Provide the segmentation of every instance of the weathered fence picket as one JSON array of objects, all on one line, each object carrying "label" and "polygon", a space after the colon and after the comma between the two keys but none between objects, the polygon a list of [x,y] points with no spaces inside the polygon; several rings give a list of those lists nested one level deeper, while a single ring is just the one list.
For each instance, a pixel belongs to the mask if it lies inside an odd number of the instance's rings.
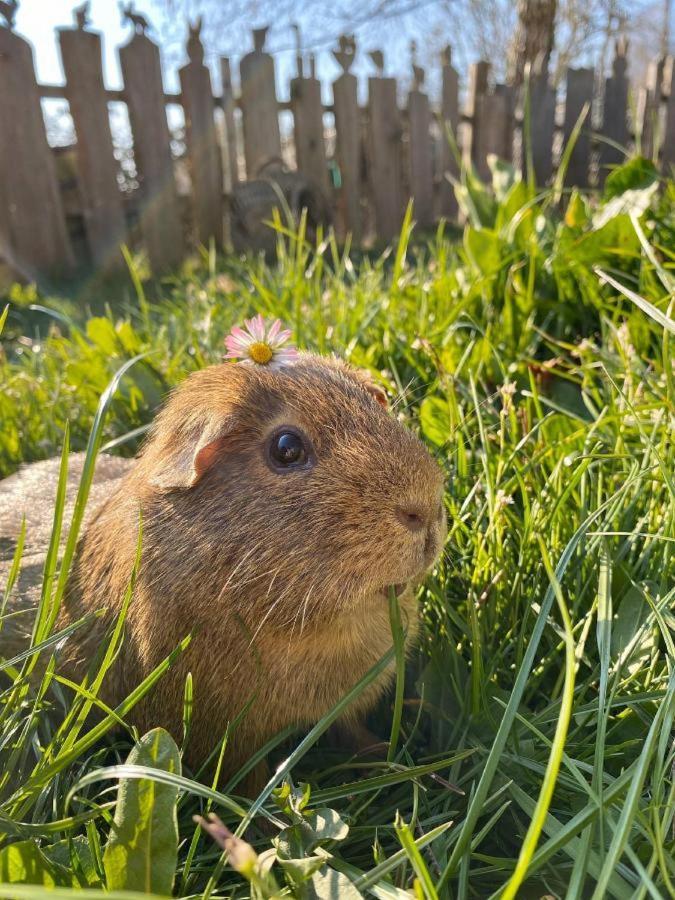
[{"label": "weathered fence picket", "polygon": [[80,29],[63,28],[58,30],[59,47],[66,80],[64,92],[69,104],[77,139],[76,150],[79,188],[82,200],[82,212],[87,239],[92,258],[98,269],[113,269],[123,263],[119,250],[120,245],[128,240],[122,198],[117,181],[117,165],[114,154],[106,92],[103,81],[101,34]]},{"label": "weathered fence picket", "polygon": [[615,54],[612,65],[612,75],[606,79],[605,84],[600,150],[600,167],[599,176],[602,183],[610,167],[619,164],[624,157],[623,148],[628,144],[629,138],[628,115],[628,102],[629,82],[626,74],[627,66],[627,41],[618,39],[615,46]]},{"label": "weathered fence picket", "polygon": [[226,58],[221,58],[220,65],[222,88],[222,104],[224,119],[224,133],[223,146],[224,152],[223,167],[226,191],[230,191],[239,181],[236,126],[235,121],[235,111],[236,105],[232,86],[230,60]]},{"label": "weathered fence picket", "polygon": [[357,96],[357,78],[348,71],[354,58],[355,44],[348,38],[343,38],[338,49],[333,54],[344,71],[333,83],[333,100],[336,137],[336,160],[340,174],[340,185],[338,193],[338,207],[343,233],[351,233],[355,243],[360,243],[362,231],[361,217],[361,186],[360,169],[361,127]]},{"label": "weathered fence picket", "polygon": [[475,88],[472,96],[473,124],[471,142],[471,157],[480,176],[486,179],[490,178],[490,168],[488,164],[488,158],[493,155],[507,161],[512,159],[511,98],[510,91],[505,85],[497,85],[492,88],[489,83],[489,64],[482,62],[477,65],[474,76],[475,80]]},{"label": "weathered fence picket", "polygon": [[139,185],[139,209],[141,230],[152,268],[156,272],[162,272],[177,265],[184,257],[184,244],[170,146],[170,137],[165,108],[159,49],[145,34],[136,33],[127,44],[119,48],[119,58],[125,86],[125,94],[133,136],[134,157]]},{"label": "weathered fence picket", "polygon": [[294,123],[294,139],[297,169],[305,174],[315,186],[327,194],[329,190],[329,181],[324,137],[323,108],[321,93],[321,84],[312,72],[309,77],[298,76],[291,81],[290,92]]},{"label": "weathered fence picket", "polygon": [[552,175],[553,167],[552,147],[555,124],[555,111],[556,99],[555,90],[550,86],[547,67],[543,66],[540,71],[532,71],[529,80],[529,133],[523,137],[523,148],[525,155],[524,169],[527,170],[529,152],[531,154],[535,182],[541,185],[546,184]]},{"label": "weathered fence picket", "polygon": [[[88,30],[86,9],[78,8],[77,27],[58,30],[66,85],[37,84],[31,46],[8,27],[0,27],[0,121],[13,124],[0,130],[0,260],[25,279],[37,279],[76,264],[69,235],[84,232],[94,267],[104,269],[123,263],[119,246],[124,240],[144,249],[155,273],[173,268],[195,242],[220,246],[236,232],[240,246],[247,247],[260,219],[256,210],[271,212],[269,183],[246,188],[241,180],[272,179],[294,158],[302,178],[280,175],[294,210],[313,192],[310,227],[331,220],[341,238],[350,235],[355,243],[392,240],[399,231],[407,201],[412,197],[416,222],[428,229],[439,217],[457,218],[457,202],[450,180],[460,176],[457,155],[489,179],[491,155],[512,162],[542,186],[550,181],[583,110],[589,109],[568,161],[565,186],[602,186],[607,170],[635,148],[666,166],[675,163],[675,70],[672,57],[653,62],[645,88],[631,93],[627,72],[627,41],[617,40],[611,75],[602,82],[590,68],[568,70],[560,105],[543,59],[533,66],[522,88],[492,83],[489,63],[481,60],[470,67],[464,106],[459,106],[459,79],[449,47],[442,53],[440,102],[436,109],[424,87],[424,71],[416,64],[403,109],[396,79],[384,77],[384,58],[379,50],[369,53],[378,73],[369,79],[367,105],[359,106],[357,78],[350,72],[357,50],[353,36],[342,36],[333,53],[342,71],[332,85],[332,103],[324,104],[312,57],[308,72],[299,52],[298,75],[290,84],[290,101],[277,99],[274,58],[265,51],[266,28],[253,31],[254,49],[240,60],[238,96],[233,89],[230,59],[220,59],[221,94],[215,97],[200,37],[201,23],[191,26],[187,45],[188,63],[179,70],[180,93],[165,92],[159,48],[148,36],[144,17],[130,17],[135,33],[118,52],[124,86],[107,90],[102,79],[101,35]],[[57,168],[47,140],[40,98],[67,98],[77,138],[69,166]],[[126,103],[131,127],[135,186],[114,155],[108,104]],[[166,110],[167,104],[181,104],[185,118],[185,159],[174,160]],[[283,111],[284,158],[279,115]],[[556,125],[557,105],[563,115]]]},{"label": "weathered fence picket", "polygon": [[54,158],[48,146],[35,76],[32,49],[27,42],[7,29],[0,28],[0,123],[11,123],[11,128],[0,126],[0,254],[17,274],[29,280],[36,280],[41,273],[69,269],[74,261],[67,232],[62,202],[57,183]]},{"label": "weathered fence picket", "polygon": [[663,144],[663,161],[665,165],[675,165],[675,57],[670,57],[666,62],[664,69],[664,89],[667,95],[667,100],[665,112]]},{"label": "weathered fence picket", "polygon": [[457,71],[452,65],[452,48],[448,45],[444,50],[441,57],[442,71],[442,88],[440,114],[440,123],[441,127],[439,160],[440,162],[439,215],[451,219],[457,215],[457,204],[454,188],[448,176],[457,178],[459,174],[459,167],[456,155],[459,150],[459,76]]},{"label": "weathered fence picket", "polygon": [[570,155],[565,180],[566,185],[584,187],[588,184],[590,154],[591,110],[595,74],[592,68],[568,68],[566,75],[565,113],[564,117],[563,140],[566,146],[578,121],[585,109],[585,117],[578,136]]},{"label": "weathered fence picket", "polygon": [[191,27],[188,48],[189,63],[180,69],[179,73],[185,114],[186,134],[197,240],[206,246],[213,239],[218,247],[223,245],[223,191],[221,161],[214,116],[214,103],[209,69],[204,64],[204,53],[200,38],[200,24],[195,28]]},{"label": "weathered fence picket", "polygon": [[662,90],[665,59],[660,58],[651,62],[648,68],[646,85],[639,90],[636,115],[640,140],[640,148],[643,155],[649,157],[653,154],[655,143],[659,136],[659,113]]},{"label": "weathered fence picket", "polygon": [[243,120],[244,150],[247,178],[251,179],[257,177],[265,166],[281,160],[281,143],[276,92],[274,59],[264,51],[267,28],[254,30],[254,50],[243,57],[240,63],[240,102]]},{"label": "weathered fence picket", "polygon": [[387,241],[398,233],[402,221],[403,207],[401,186],[402,168],[401,151],[403,130],[397,100],[397,80],[379,75],[368,79],[369,143],[369,166],[376,229],[378,236]]},{"label": "weathered fence picket", "polygon": [[430,128],[431,118],[429,99],[427,94],[422,91],[424,76],[423,70],[415,65],[413,87],[408,96],[409,171],[410,197],[413,199],[416,219],[422,227],[430,227],[434,220],[433,197],[433,164]]},{"label": "weathered fence picket", "polygon": [[465,117],[467,121],[466,132],[468,136],[464,146],[464,162],[467,167],[472,164],[481,177],[489,178],[489,172],[481,134],[481,130],[484,124],[483,105],[482,101],[487,93],[490,67],[489,63],[485,61],[479,61],[470,65],[465,110]]}]

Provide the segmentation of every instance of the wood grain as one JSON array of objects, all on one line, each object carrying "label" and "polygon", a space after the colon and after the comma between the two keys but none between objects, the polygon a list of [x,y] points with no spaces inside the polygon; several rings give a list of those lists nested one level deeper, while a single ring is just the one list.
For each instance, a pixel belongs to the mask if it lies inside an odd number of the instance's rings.
[{"label": "wood grain", "polygon": [[297,170],[301,172],[328,198],[330,189],[324,139],[323,110],[321,95],[321,84],[318,79],[312,77],[292,78],[290,89],[294,123],[294,134]]},{"label": "wood grain", "polygon": [[347,72],[338,77],[333,84],[333,91],[336,137],[336,157],[340,172],[341,182],[338,197],[338,220],[342,227],[342,234],[351,233],[354,242],[359,245],[362,234],[361,184],[361,166],[360,115],[357,99],[357,80],[355,76]]},{"label": "wood grain", "polygon": [[192,191],[193,214],[197,241],[207,247],[212,239],[218,248],[223,244],[223,184],[221,166],[221,156],[216,130],[211,79],[208,68],[196,58],[179,70],[185,115],[186,135]]},{"label": "wood grain", "polygon": [[48,146],[40,101],[35,78],[32,50],[27,42],[5,28],[0,28],[0,178],[0,254],[16,275],[26,280],[41,282],[49,275],[67,272],[73,266],[73,256],[57,181],[54,157]]},{"label": "wood grain", "polygon": [[420,90],[412,90],[408,97],[409,161],[409,174],[410,194],[414,202],[413,215],[421,227],[428,228],[433,224],[434,217],[433,204],[433,169],[432,148],[430,130],[431,118],[429,100],[427,94]]},{"label": "wood grain", "polygon": [[117,180],[118,166],[114,156],[107,101],[102,74],[102,42],[100,33],[71,29],[58,29],[60,53],[66,78],[65,92],[74,124],[77,138],[76,151],[78,176],[85,230],[93,262],[100,269],[122,268],[125,264],[119,247],[128,240],[122,199]]},{"label": "wood grain", "polygon": [[264,51],[254,50],[242,58],[240,63],[241,105],[243,121],[244,149],[247,177],[251,179],[257,177],[266,165],[281,162],[281,144],[276,93],[274,59]]},{"label": "wood grain", "polygon": [[402,125],[397,103],[397,87],[395,78],[373,77],[368,80],[369,90],[369,177],[373,200],[377,238],[386,242],[398,234],[402,222],[403,210],[401,179],[402,164],[401,158]]},{"label": "wood grain", "polygon": [[153,272],[161,273],[179,264],[185,253],[170,145],[170,138],[164,102],[159,47],[145,35],[135,34],[128,44],[119,48],[120,63],[125,85],[125,94],[133,136],[134,156],[139,184],[139,207],[141,231]]}]

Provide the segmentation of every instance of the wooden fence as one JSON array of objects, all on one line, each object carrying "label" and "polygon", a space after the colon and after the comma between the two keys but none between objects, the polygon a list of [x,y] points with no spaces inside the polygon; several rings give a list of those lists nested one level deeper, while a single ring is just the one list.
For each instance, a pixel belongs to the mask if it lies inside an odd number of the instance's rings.
[{"label": "wooden fence", "polygon": [[[459,78],[448,47],[440,59],[440,104],[434,109],[424,88],[424,70],[414,65],[412,85],[404,99],[394,78],[385,77],[382,53],[370,53],[377,73],[368,79],[366,106],[359,106],[356,77],[350,72],[356,48],[352,38],[342,38],[333,54],[343,71],[332,85],[333,104],[325,106],[313,64],[291,81],[289,101],[277,100],[274,58],[264,50],[266,29],[254,31],[254,49],[239,61],[239,96],[233,92],[229,59],[221,59],[222,94],[214,96],[198,28],[191,28],[187,46],[188,61],[180,70],[180,94],[164,91],[159,48],[147,34],[145,22],[136,22],[130,41],[118,50],[124,89],[106,90],[102,76],[101,35],[89,30],[82,16],[76,27],[58,29],[58,42],[66,78],[65,86],[37,84],[31,46],[8,27],[0,27],[0,255],[16,274],[32,280],[82,264],[72,246],[76,219],[84,233],[87,263],[103,270],[121,264],[120,243],[143,246],[155,273],[172,269],[195,242],[223,244],[227,234],[227,199],[244,178],[252,179],[285,152],[279,112],[291,111],[294,161],[325,197],[339,235],[351,233],[355,242],[391,239],[398,232],[408,198],[414,198],[415,219],[424,227],[458,214],[449,178],[458,174],[457,159],[446,137],[446,125],[457,138],[459,153],[485,177],[490,153],[526,168],[522,100],[509,85],[491,83],[489,63],[482,61],[470,66],[463,109],[459,101]],[[540,185],[552,178],[560,151],[586,107],[591,108],[569,161],[566,183],[584,186],[601,182],[606,168],[622,159],[621,149],[637,139],[646,155],[659,155],[664,167],[675,162],[675,68],[671,57],[652,64],[647,86],[630,94],[624,45],[618,43],[612,71],[599,98],[593,69],[569,69],[563,98],[558,98],[544,71],[530,78],[529,117],[534,172]],[[52,147],[48,145],[41,105],[43,98],[66,98],[75,128],[76,209],[66,202]],[[108,113],[110,101],[123,101],[128,108],[138,186],[128,198],[121,192]],[[166,104],[180,104],[184,111],[188,176],[187,201],[179,197],[166,112]]]}]

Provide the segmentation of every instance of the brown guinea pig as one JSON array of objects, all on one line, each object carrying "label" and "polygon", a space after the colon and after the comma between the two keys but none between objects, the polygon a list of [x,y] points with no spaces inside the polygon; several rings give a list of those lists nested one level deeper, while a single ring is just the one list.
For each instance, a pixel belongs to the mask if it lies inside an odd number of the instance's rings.
[{"label": "brown guinea pig", "polygon": [[[131,463],[101,456],[88,520],[78,550],[58,623],[61,628],[92,610],[108,610],[95,627],[76,631],[61,651],[60,666],[81,675],[118,610],[129,581],[137,549],[139,517],[142,521],[142,557],[120,654],[104,684],[103,700],[117,704],[190,633],[192,644],[129,717],[142,731],[161,724],[180,739],[185,676],[193,673],[194,705],[187,759],[193,765],[201,763],[220,740],[226,728],[249,705],[229,741],[225,757],[225,774],[231,774],[272,736],[286,726],[309,726],[325,714],[392,646],[387,597],[389,586],[396,586],[411,641],[417,631],[414,588],[439,555],[445,536],[442,472],[421,442],[384,409],[381,392],[360,372],[335,359],[302,353],[293,364],[280,367],[224,363],[194,373],[176,390],[158,416],[140,457]],[[50,491],[54,491],[56,460],[33,465],[0,484],[0,501],[13,515],[0,515],[0,535],[16,537],[20,512],[41,507],[41,521],[51,521],[44,504],[44,476],[51,465]],[[341,726],[357,734],[365,715],[392,680],[391,668],[354,701]],[[35,579],[19,590],[35,590]]]}]

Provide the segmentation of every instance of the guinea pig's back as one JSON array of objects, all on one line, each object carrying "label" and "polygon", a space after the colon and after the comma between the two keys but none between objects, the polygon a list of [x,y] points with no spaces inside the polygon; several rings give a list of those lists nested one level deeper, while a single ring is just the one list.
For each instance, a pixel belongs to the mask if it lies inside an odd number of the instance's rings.
[{"label": "guinea pig's back", "polygon": [[[0,625],[0,655],[7,656],[15,649],[12,645],[29,633],[32,626],[31,610],[38,605],[42,586],[42,573],[51,535],[60,464],[60,458],[54,458],[27,465],[0,482],[0,604],[6,588],[24,517],[26,522],[26,532],[20,572],[5,612],[14,613],[25,610],[25,614],[14,616]],[[128,471],[132,461],[102,454],[98,458],[86,508],[84,524],[107,498],[116,486],[120,477]],[[62,531],[62,548],[68,532],[86,454],[70,454],[68,462],[68,473]]]}]

